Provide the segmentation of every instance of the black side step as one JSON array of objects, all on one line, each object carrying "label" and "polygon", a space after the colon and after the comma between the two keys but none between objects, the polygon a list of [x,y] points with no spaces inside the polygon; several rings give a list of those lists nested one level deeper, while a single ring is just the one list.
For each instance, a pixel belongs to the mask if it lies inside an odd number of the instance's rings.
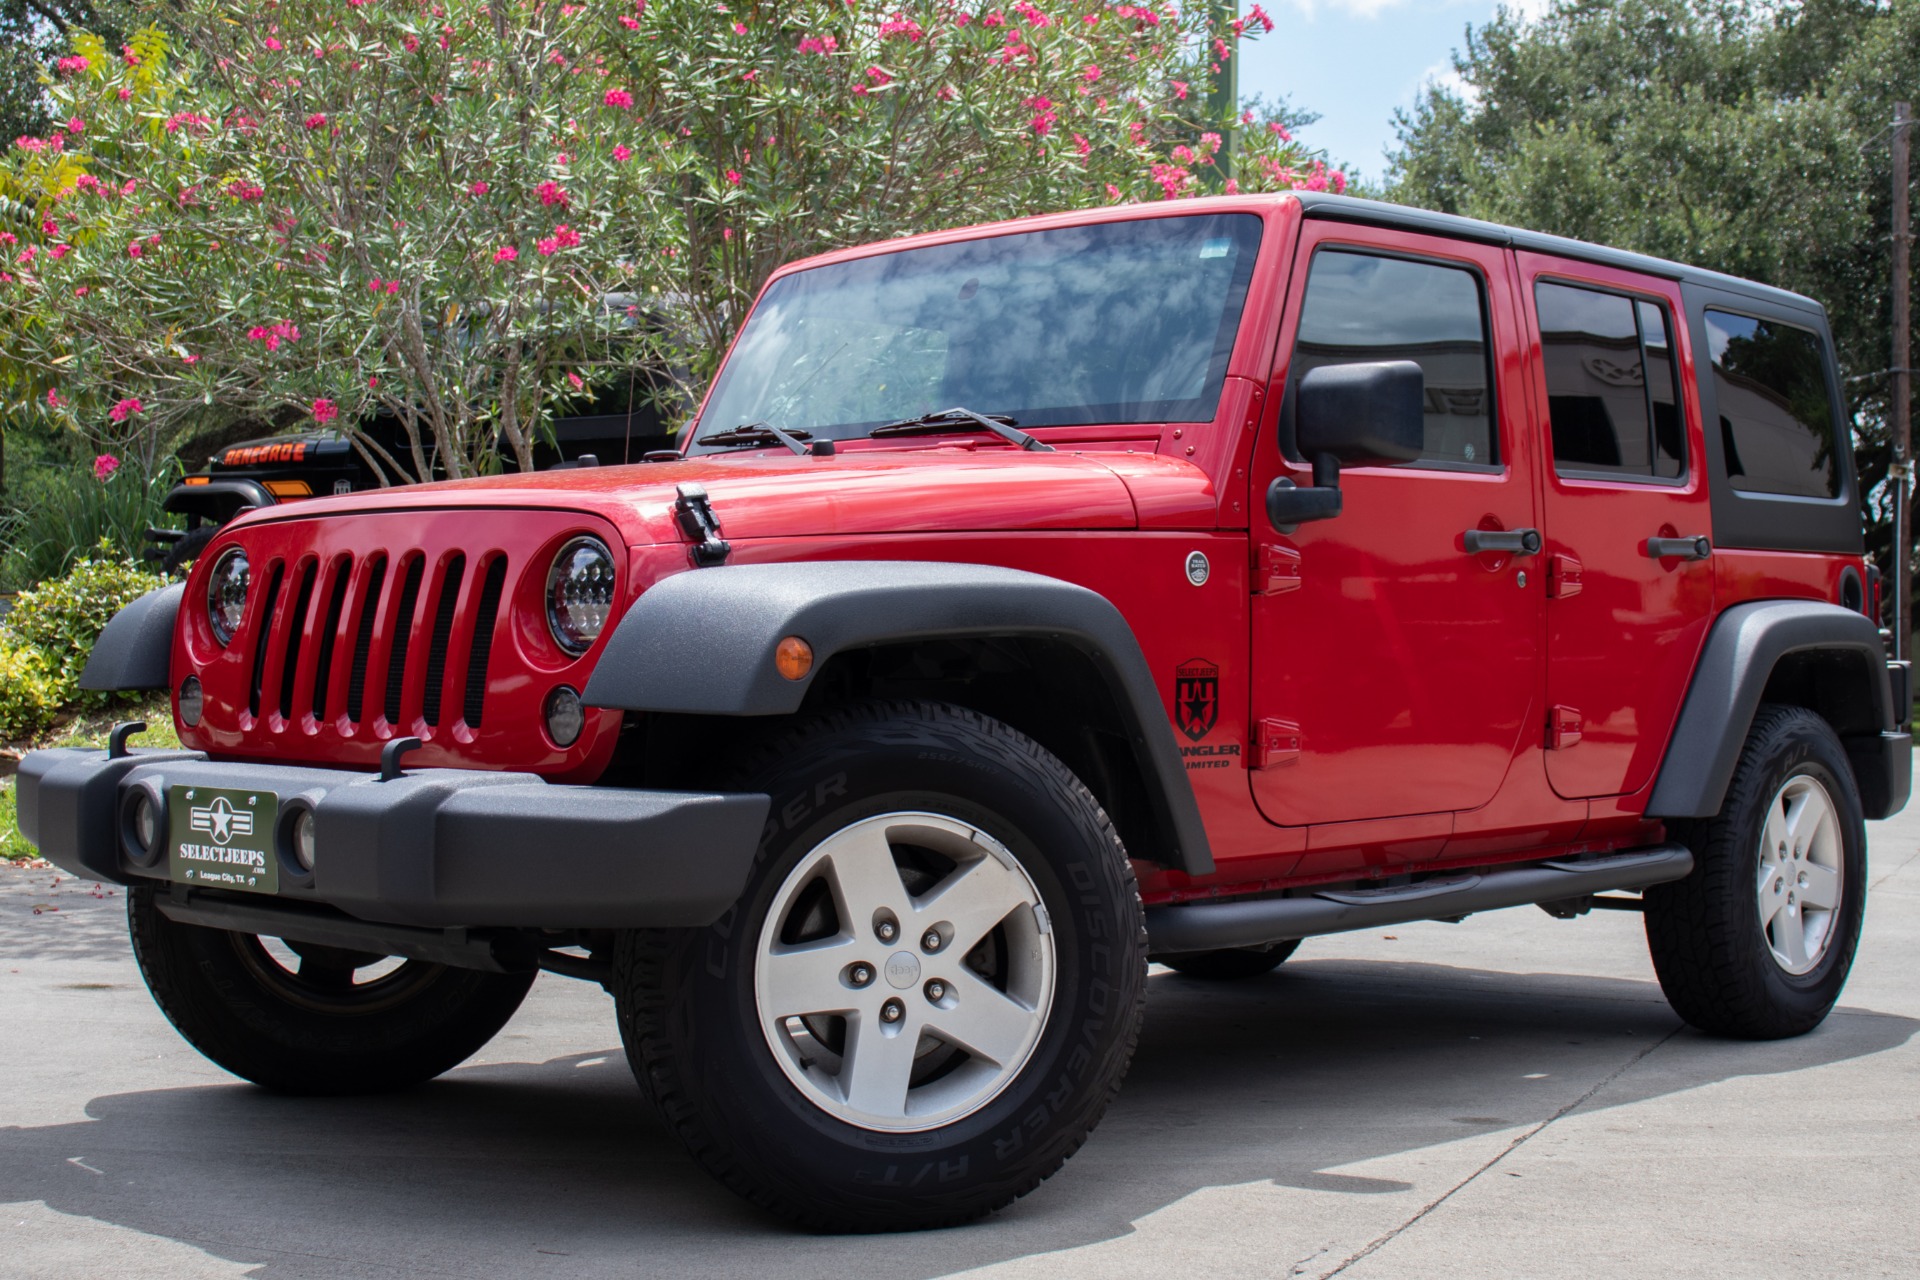
[{"label": "black side step", "polygon": [[1475,912],[1555,901],[1614,890],[1633,889],[1681,879],[1691,872],[1694,858],[1686,846],[1674,844],[1582,859],[1562,859],[1475,874],[1448,876],[1403,885],[1361,889],[1329,888],[1303,896],[1236,900],[1151,908],[1145,913],[1151,953],[1172,954],[1261,946],[1285,940],[1427,919],[1454,918]]}]

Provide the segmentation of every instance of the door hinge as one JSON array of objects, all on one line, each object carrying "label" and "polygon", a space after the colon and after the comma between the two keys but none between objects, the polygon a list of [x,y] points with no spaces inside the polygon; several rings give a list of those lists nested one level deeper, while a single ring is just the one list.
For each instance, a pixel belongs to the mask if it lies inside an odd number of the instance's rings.
[{"label": "door hinge", "polygon": [[1263,595],[1276,595],[1301,587],[1301,570],[1302,554],[1296,549],[1288,546],[1265,544],[1260,548],[1259,578],[1257,590]]},{"label": "door hinge", "polygon": [[730,544],[722,538],[720,526],[703,486],[695,483],[685,483],[677,486],[677,497],[674,507],[675,518],[681,530],[693,543],[691,550],[694,563],[702,568],[723,564],[731,553]]},{"label": "door hinge", "polygon": [[1579,594],[1583,587],[1581,562],[1572,555],[1557,551],[1549,558],[1547,594],[1549,598],[1562,599]]},{"label": "door hinge", "polygon": [[1550,709],[1546,744],[1547,750],[1564,750],[1579,743],[1583,737],[1581,714],[1577,708],[1557,705]]},{"label": "door hinge", "polygon": [[1299,725],[1280,719],[1269,718],[1260,720],[1258,738],[1255,745],[1256,768],[1265,769],[1294,763],[1299,759],[1302,739]]}]

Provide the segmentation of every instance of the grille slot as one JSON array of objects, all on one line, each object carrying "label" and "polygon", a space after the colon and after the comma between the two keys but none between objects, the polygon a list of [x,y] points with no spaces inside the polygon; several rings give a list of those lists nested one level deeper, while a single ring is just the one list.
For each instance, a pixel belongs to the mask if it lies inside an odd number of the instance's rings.
[{"label": "grille slot", "polygon": [[272,565],[267,592],[258,618],[249,694],[249,713],[255,717],[259,716],[269,639],[272,631],[285,564],[277,561]]},{"label": "grille slot", "polygon": [[387,671],[385,713],[388,723],[396,725],[400,723],[405,672],[418,596],[424,572],[424,559],[415,555],[407,563],[397,610],[394,616],[394,637]]},{"label": "grille slot", "polygon": [[429,725],[439,726],[446,671],[447,648],[451,637],[460,588],[464,577],[465,557],[457,553],[448,563],[443,575],[430,641],[426,665],[426,682],[423,699],[423,717]]},{"label": "grille slot", "polygon": [[312,704],[314,719],[325,720],[327,715],[327,699],[337,638],[347,598],[352,562],[350,558],[342,557],[334,563],[331,593],[321,632]]},{"label": "grille slot", "polygon": [[507,564],[505,555],[497,555],[488,563],[475,617],[475,624],[466,678],[463,718],[470,727],[480,727],[483,718],[488,669],[500,602],[506,576]]},{"label": "grille slot", "polygon": [[279,709],[282,719],[291,719],[296,672],[318,567],[317,563],[309,561],[301,574],[292,612],[288,620],[288,635],[279,694]]},{"label": "grille slot", "polygon": [[364,723],[365,715],[365,682],[373,632],[387,568],[386,556],[375,556],[367,576],[349,674],[347,707],[350,720],[356,724]]}]

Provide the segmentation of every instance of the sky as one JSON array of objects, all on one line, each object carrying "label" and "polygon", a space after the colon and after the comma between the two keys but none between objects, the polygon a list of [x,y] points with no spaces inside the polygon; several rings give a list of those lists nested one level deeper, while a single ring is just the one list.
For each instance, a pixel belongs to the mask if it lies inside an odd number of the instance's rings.
[{"label": "sky", "polygon": [[[1301,140],[1370,179],[1379,179],[1387,169],[1385,153],[1397,143],[1391,120],[1396,107],[1411,107],[1423,84],[1452,76],[1451,51],[1464,45],[1467,25],[1478,27],[1490,21],[1498,7],[1496,0],[1263,0],[1277,27],[1244,49],[1239,88],[1243,96],[1287,97],[1294,108],[1320,113],[1322,120],[1301,133]],[[1532,13],[1545,8],[1544,0],[1509,0],[1509,7]]]}]

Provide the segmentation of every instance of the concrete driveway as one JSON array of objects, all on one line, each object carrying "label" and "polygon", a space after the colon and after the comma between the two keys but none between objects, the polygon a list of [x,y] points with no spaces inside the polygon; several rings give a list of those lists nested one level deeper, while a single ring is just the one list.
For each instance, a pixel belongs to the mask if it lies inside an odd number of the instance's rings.
[{"label": "concrete driveway", "polygon": [[738,1202],[691,1162],[645,1108],[623,1062],[608,1000],[596,987],[543,975],[523,1011],[480,1057],[406,1097],[351,1101],[278,1099],[228,1077],[180,1042],[148,999],[127,953],[121,898],[38,871],[0,871],[0,1276],[741,1276],[1268,1276],[1913,1275],[1920,1272],[1920,903],[1920,814],[1872,826],[1872,886],[1865,942],[1842,1007],[1812,1036],[1768,1045],[1714,1041],[1682,1027],[1653,981],[1636,915],[1603,912],[1565,923],[1530,909],[1310,942],[1277,973],[1245,983],[1211,987],[1156,970],[1146,1030],[1126,1089],[1091,1142],[1050,1182],[1011,1209],[973,1227],[912,1237],[797,1236]]}]

